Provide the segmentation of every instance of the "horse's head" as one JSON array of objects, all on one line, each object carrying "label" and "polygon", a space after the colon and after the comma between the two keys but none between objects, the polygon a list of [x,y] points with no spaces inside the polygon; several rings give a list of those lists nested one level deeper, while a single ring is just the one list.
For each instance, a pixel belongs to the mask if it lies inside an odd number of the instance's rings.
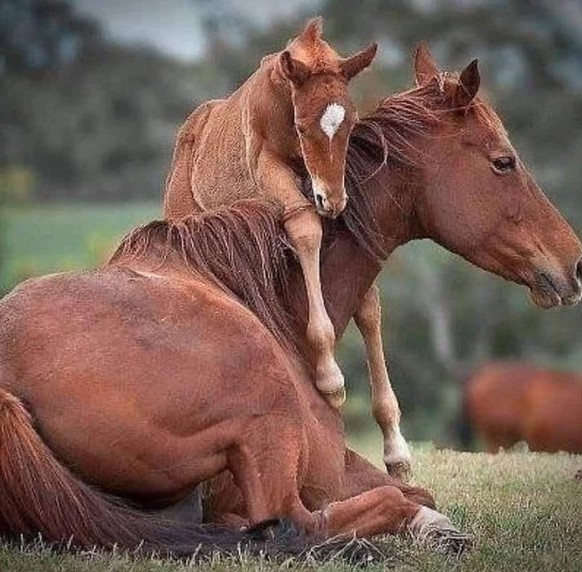
[{"label": "horse's head", "polygon": [[322,38],[322,22],[320,17],[309,22],[298,37],[294,39],[278,57],[279,70],[291,86],[295,126],[304,163],[311,179],[316,207],[320,215],[335,217],[344,209],[347,199],[344,182],[345,162],[349,136],[357,117],[356,109],[347,91],[349,81],[372,62],[377,49],[376,43],[348,58],[341,58]]},{"label": "horse's head", "polygon": [[419,151],[425,154],[423,177],[426,182],[425,190],[417,199],[417,209],[425,234],[480,267],[528,287],[535,303],[544,308],[579,302],[582,296],[582,246],[571,228],[544,195],[512,146],[501,121],[492,108],[477,95],[480,78],[476,59],[458,75],[443,73],[438,69],[426,47],[421,45],[415,54],[415,73],[417,84],[436,93],[430,111],[436,118],[436,126]]}]

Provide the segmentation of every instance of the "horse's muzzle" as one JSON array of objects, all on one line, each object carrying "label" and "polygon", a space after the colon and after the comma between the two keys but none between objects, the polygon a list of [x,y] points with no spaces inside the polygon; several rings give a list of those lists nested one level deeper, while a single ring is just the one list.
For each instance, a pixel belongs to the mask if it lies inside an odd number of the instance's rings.
[{"label": "horse's muzzle", "polygon": [[576,262],[570,272],[558,271],[553,271],[545,269],[537,271],[530,286],[531,293],[533,301],[539,306],[543,308],[549,308],[562,305],[574,305],[579,303],[582,298],[582,258]]}]

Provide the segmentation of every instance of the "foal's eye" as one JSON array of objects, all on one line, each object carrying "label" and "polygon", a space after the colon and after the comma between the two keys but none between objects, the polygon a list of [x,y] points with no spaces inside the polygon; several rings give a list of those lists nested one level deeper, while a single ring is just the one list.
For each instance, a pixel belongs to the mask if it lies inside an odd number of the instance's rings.
[{"label": "foal's eye", "polygon": [[503,156],[492,160],[492,165],[494,170],[500,174],[506,174],[514,170],[516,166],[516,162],[514,157],[508,156]]}]

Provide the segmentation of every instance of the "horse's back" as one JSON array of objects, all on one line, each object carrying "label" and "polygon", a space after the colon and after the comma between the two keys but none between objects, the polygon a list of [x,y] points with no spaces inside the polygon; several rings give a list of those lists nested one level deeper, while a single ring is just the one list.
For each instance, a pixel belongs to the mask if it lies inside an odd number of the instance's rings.
[{"label": "horse's back", "polygon": [[[191,214],[192,210],[211,210],[245,199],[258,197],[258,188],[251,175],[252,167],[248,162],[249,152],[248,144],[250,128],[246,123],[240,98],[235,94],[227,99],[209,101],[198,107],[188,118],[178,134],[172,167],[168,179],[165,202],[165,215],[170,218],[178,218]],[[194,206],[187,199],[186,194],[191,194]]]}]

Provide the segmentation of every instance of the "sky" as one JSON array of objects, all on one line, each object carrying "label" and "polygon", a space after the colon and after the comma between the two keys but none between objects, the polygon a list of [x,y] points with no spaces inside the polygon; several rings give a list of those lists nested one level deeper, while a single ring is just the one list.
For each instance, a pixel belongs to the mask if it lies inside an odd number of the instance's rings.
[{"label": "sky", "polygon": [[201,57],[205,47],[201,24],[204,15],[219,5],[228,12],[250,20],[259,25],[266,24],[275,18],[288,16],[306,6],[316,7],[319,0],[133,0],[71,0],[78,12],[92,17],[101,23],[106,33],[114,40],[121,43],[136,44],[150,44],[165,53],[186,61]]}]

